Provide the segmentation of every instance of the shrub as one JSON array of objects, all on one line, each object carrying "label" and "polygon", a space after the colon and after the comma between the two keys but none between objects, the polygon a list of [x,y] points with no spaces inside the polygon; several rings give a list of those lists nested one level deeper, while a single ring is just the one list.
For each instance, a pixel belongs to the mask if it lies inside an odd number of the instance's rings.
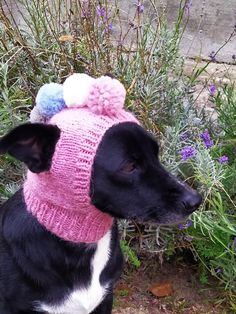
[{"label": "shrub", "polygon": [[[194,72],[189,79],[183,73],[184,60],[178,55],[179,45],[185,26],[184,12],[189,12],[188,1],[180,1],[179,11],[174,28],[168,28],[164,12],[157,1],[145,1],[145,7],[141,1],[130,4],[128,13],[114,1],[78,0],[74,1],[58,0],[23,0],[16,2],[23,25],[18,25],[14,14],[11,10],[7,1],[3,0],[0,5],[0,78],[1,89],[0,102],[2,133],[25,120],[40,86],[51,81],[60,83],[73,72],[85,72],[95,76],[111,73],[123,82],[127,90],[127,107],[135,112],[146,128],[158,136],[161,146],[161,158],[166,167],[174,174],[185,180],[192,186],[198,188],[205,199],[200,210],[193,214],[191,222],[174,227],[160,227],[149,225],[139,225],[125,221],[120,223],[123,239],[129,239],[123,245],[123,249],[136,264],[136,257],[126,244],[141,235],[141,249],[158,252],[167,256],[174,254],[176,248],[187,248],[192,250],[194,254],[213,275],[218,277],[228,288],[235,289],[236,266],[235,261],[236,248],[235,211],[236,203],[235,125],[235,90],[233,85],[223,86],[213,90],[213,85],[210,92],[218,114],[218,123],[213,123],[205,113],[196,109],[194,96],[192,90],[200,74],[205,71],[210,61],[203,67]],[[22,168],[8,156],[0,159],[0,169],[5,180],[0,185],[1,196],[5,199],[14,188],[14,184],[19,181]],[[201,278],[208,279],[203,271]]]}]

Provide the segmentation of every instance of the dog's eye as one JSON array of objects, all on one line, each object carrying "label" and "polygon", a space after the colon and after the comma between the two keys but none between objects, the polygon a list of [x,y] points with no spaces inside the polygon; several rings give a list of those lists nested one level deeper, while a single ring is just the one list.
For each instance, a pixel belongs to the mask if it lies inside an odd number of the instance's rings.
[{"label": "dog's eye", "polygon": [[131,173],[136,169],[136,165],[135,162],[131,161],[127,162],[126,162],[122,165],[120,170],[122,171],[120,172],[127,173]]}]

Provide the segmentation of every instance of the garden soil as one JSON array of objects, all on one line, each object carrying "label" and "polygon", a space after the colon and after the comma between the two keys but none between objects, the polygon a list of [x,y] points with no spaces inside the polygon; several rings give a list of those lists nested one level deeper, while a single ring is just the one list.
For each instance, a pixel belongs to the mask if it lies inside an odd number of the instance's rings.
[{"label": "garden soil", "polygon": [[[231,313],[223,303],[224,297],[224,291],[215,278],[210,277],[205,285],[200,283],[200,273],[197,265],[191,257],[190,261],[180,256],[170,261],[164,261],[161,266],[158,256],[154,256],[149,254],[144,254],[141,259],[141,267],[135,270],[133,266],[127,266],[121,279],[118,283],[115,289],[115,293],[113,314],[204,314],[216,314]],[[151,293],[150,289],[153,285],[159,287],[168,285],[172,287],[171,291],[166,291],[167,296],[157,297]]]}]

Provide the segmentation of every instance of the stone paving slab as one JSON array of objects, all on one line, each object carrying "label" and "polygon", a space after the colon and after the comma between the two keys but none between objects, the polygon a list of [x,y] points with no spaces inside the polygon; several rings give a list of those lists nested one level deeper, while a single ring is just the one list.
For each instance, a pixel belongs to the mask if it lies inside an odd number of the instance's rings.
[{"label": "stone paving slab", "polygon": [[[189,57],[195,57],[199,56],[207,58],[212,51],[217,51],[225,42],[236,26],[236,0],[188,0],[189,6],[189,10],[186,10],[185,22],[188,18],[188,23],[181,42],[180,48],[183,55]],[[157,11],[160,16],[163,12],[167,14],[168,23],[170,28],[172,28],[176,19],[178,12],[180,0],[153,0],[151,1],[157,4]],[[118,0],[110,0],[111,4],[116,2],[121,9],[120,12],[123,17],[122,19],[124,24],[132,17],[137,7],[136,6],[137,1]],[[221,50],[217,56],[217,61],[230,63],[232,60],[232,55],[236,53],[236,36],[234,36],[228,44]],[[5,8],[9,7],[13,13],[15,21],[19,24],[24,23],[21,15],[19,12],[20,2],[16,0],[0,0]],[[150,4],[151,0],[140,1],[144,6],[144,16],[154,17],[152,7]],[[47,0],[53,4],[55,0]]]},{"label": "stone paving slab", "polygon": [[[218,63],[210,63],[207,67],[205,71],[200,75],[199,80],[203,82],[203,81],[213,83],[213,79],[216,83],[220,83],[221,80],[222,82],[223,83],[236,83],[236,64]],[[190,76],[194,68],[197,69],[203,68],[207,63],[206,61],[198,61],[200,62],[190,59],[186,59],[184,65],[184,73]]]}]

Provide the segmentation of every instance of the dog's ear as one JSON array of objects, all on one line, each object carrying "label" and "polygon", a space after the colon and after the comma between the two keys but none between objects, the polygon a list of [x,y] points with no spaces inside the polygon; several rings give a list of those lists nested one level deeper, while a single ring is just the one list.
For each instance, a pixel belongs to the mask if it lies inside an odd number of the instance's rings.
[{"label": "dog's ear", "polygon": [[51,161],[55,148],[57,142],[60,136],[60,129],[56,126],[36,123],[32,124],[28,124],[24,124],[15,128],[6,135],[0,139],[0,154],[5,154],[7,153],[21,161],[25,163],[32,172],[38,173],[44,171],[50,170]]}]

